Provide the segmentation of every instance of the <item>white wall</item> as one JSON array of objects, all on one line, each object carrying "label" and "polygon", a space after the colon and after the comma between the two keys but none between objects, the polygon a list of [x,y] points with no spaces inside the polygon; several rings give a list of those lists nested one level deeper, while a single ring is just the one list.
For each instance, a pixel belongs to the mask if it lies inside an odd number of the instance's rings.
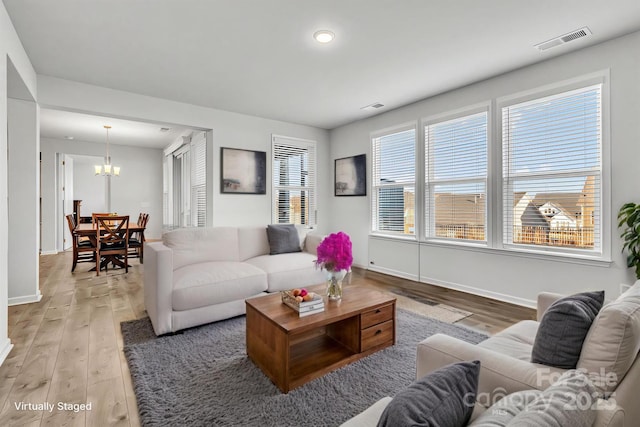
[{"label": "white wall", "polygon": [[[620,283],[634,283],[633,273],[626,268],[625,261],[620,251],[621,243],[615,219],[605,233],[612,237],[612,263],[589,264],[569,263],[562,259],[523,257],[504,252],[461,249],[444,246],[393,241],[369,237],[370,199],[369,197],[331,197],[331,210],[344,213],[333,216],[329,228],[347,232],[353,238],[355,263],[366,267],[372,260],[375,264],[371,267],[409,277],[419,276],[421,281],[437,284],[527,305],[532,305],[539,291],[577,292],[588,288],[605,289],[609,299],[618,295]],[[367,153],[369,181],[371,177],[370,132],[382,129],[461,108],[482,102],[603,70],[610,69],[610,106],[612,181],[612,214],[614,218],[620,206],[629,201],[640,202],[640,187],[637,183],[640,140],[640,32],[556,58],[437,96],[364,120],[331,130],[331,159]]]},{"label": "white wall", "polygon": [[[269,158],[271,149],[271,133],[276,134],[317,141],[318,165],[329,165],[328,131],[317,128],[250,116],[166,100],[43,76],[38,76],[39,94],[39,102],[50,107],[75,110],[109,116],[164,123],[173,123],[201,129],[212,129],[213,145],[213,186],[212,190],[213,216],[213,225],[264,225],[271,222],[271,194],[269,186],[266,195],[254,195],[220,194],[220,147],[227,147],[266,151]],[[318,214],[319,228],[326,231],[331,213],[327,208],[331,188],[332,172],[329,168],[319,168],[318,179],[319,192],[318,199]],[[267,179],[271,182],[271,174],[268,168]]]},{"label": "white wall", "polygon": [[39,301],[42,297],[39,288],[39,259],[38,255],[39,239],[39,202],[38,198],[39,174],[39,141],[38,108],[36,102],[14,99],[8,99],[8,200],[8,217],[10,225],[8,237],[10,250],[8,254],[8,276],[9,280],[8,303],[12,305]]},{"label": "white wall", "polygon": [[36,74],[8,16],[4,4],[0,3],[0,363],[5,359],[12,346],[8,336],[8,317],[7,313],[8,301],[8,209],[7,198],[8,194],[7,144],[7,114],[8,64],[9,58],[28,90],[35,100],[36,92]]},{"label": "white wall", "polygon": [[[135,221],[142,210],[151,216],[144,236],[153,239],[160,238],[162,225],[162,150],[118,145],[111,144],[110,149],[112,163],[121,167],[120,176],[111,178],[111,209],[119,214],[128,215]],[[105,145],[88,142],[41,138],[42,164],[42,251],[46,253],[59,251],[57,234],[62,226],[66,227],[66,218],[58,216],[60,223],[56,224],[56,211],[62,209],[56,201],[56,152],[71,155],[105,156]],[[92,170],[84,178],[88,184],[98,189],[104,189],[106,176],[95,176]],[[74,176],[76,180],[82,179],[79,170],[74,170]],[[76,190],[74,197],[78,195]]]},{"label": "white wall", "polygon": [[79,156],[74,158],[74,169],[73,192],[74,200],[81,200],[80,216],[90,216],[92,212],[107,212],[105,202],[105,185],[96,185],[96,181],[88,178],[94,176],[94,165],[100,165],[104,163],[104,158],[99,156],[93,158],[89,157]]}]

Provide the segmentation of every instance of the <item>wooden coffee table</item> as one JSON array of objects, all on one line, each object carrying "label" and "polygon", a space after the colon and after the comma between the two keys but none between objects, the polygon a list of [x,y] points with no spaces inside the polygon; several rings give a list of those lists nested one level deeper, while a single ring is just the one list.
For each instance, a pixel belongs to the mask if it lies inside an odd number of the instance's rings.
[{"label": "wooden coffee table", "polygon": [[[325,300],[325,311],[300,318],[296,312],[282,303],[280,293],[246,300],[246,346],[248,356],[273,382],[284,393],[336,369],[360,359],[382,349],[395,344],[396,333],[395,328],[396,298],[384,293],[363,287],[348,286],[344,288],[342,300],[338,302]],[[308,288],[318,294],[325,290],[324,284]]]}]

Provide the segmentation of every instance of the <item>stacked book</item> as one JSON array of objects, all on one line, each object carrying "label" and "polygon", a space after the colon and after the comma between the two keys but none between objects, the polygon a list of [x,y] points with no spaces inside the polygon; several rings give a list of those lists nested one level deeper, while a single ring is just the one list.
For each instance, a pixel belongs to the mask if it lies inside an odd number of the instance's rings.
[{"label": "stacked book", "polygon": [[283,303],[290,307],[294,310],[298,312],[299,317],[304,317],[312,314],[319,313],[324,311],[324,300],[319,294],[315,294],[312,300],[306,301],[297,301],[295,297],[291,293],[291,291],[282,291],[282,299]]}]

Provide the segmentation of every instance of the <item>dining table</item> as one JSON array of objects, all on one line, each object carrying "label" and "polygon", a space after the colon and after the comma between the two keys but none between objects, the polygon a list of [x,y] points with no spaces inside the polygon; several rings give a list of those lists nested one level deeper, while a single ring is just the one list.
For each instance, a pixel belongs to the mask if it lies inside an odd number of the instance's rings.
[{"label": "dining table", "polygon": [[[93,246],[97,247],[97,234],[96,230],[97,224],[91,223],[79,223],[74,230],[74,233],[80,238],[86,237],[90,240]],[[117,266],[122,268],[126,267],[124,261],[119,256],[113,255],[103,257],[100,263],[100,269],[105,268],[110,262],[114,267]],[[140,241],[144,242],[144,235],[145,227],[135,223],[130,223],[128,229],[128,230],[130,236],[135,233],[139,233]],[[95,271],[95,267],[89,270],[90,271]]]}]

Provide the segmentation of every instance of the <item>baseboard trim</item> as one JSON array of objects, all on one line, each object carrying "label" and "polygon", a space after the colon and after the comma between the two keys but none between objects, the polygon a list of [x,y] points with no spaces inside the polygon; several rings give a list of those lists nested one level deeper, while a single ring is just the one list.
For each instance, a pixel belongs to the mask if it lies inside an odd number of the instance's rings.
[{"label": "baseboard trim", "polygon": [[420,282],[431,284],[463,292],[488,298],[521,306],[535,309],[537,305],[537,301],[517,297],[505,294],[490,291],[483,289],[435,279],[427,277],[421,277]]},{"label": "baseboard trim", "polygon": [[6,338],[4,343],[0,348],[0,366],[2,365],[5,359],[6,359],[13,347],[13,343],[12,345],[10,338]]},{"label": "baseboard trim", "polygon": [[419,277],[417,275],[413,275],[408,273],[396,270],[383,267],[369,265],[368,270],[380,273],[407,279],[415,281],[419,281]]},{"label": "baseboard trim", "polygon": [[58,254],[58,251],[56,250],[52,250],[54,251],[42,251],[41,250],[40,255],[54,255]]},{"label": "baseboard trim", "polygon": [[39,302],[42,298],[42,294],[38,288],[36,295],[32,295],[17,297],[13,297],[8,299],[8,306],[20,305],[23,304]]}]

